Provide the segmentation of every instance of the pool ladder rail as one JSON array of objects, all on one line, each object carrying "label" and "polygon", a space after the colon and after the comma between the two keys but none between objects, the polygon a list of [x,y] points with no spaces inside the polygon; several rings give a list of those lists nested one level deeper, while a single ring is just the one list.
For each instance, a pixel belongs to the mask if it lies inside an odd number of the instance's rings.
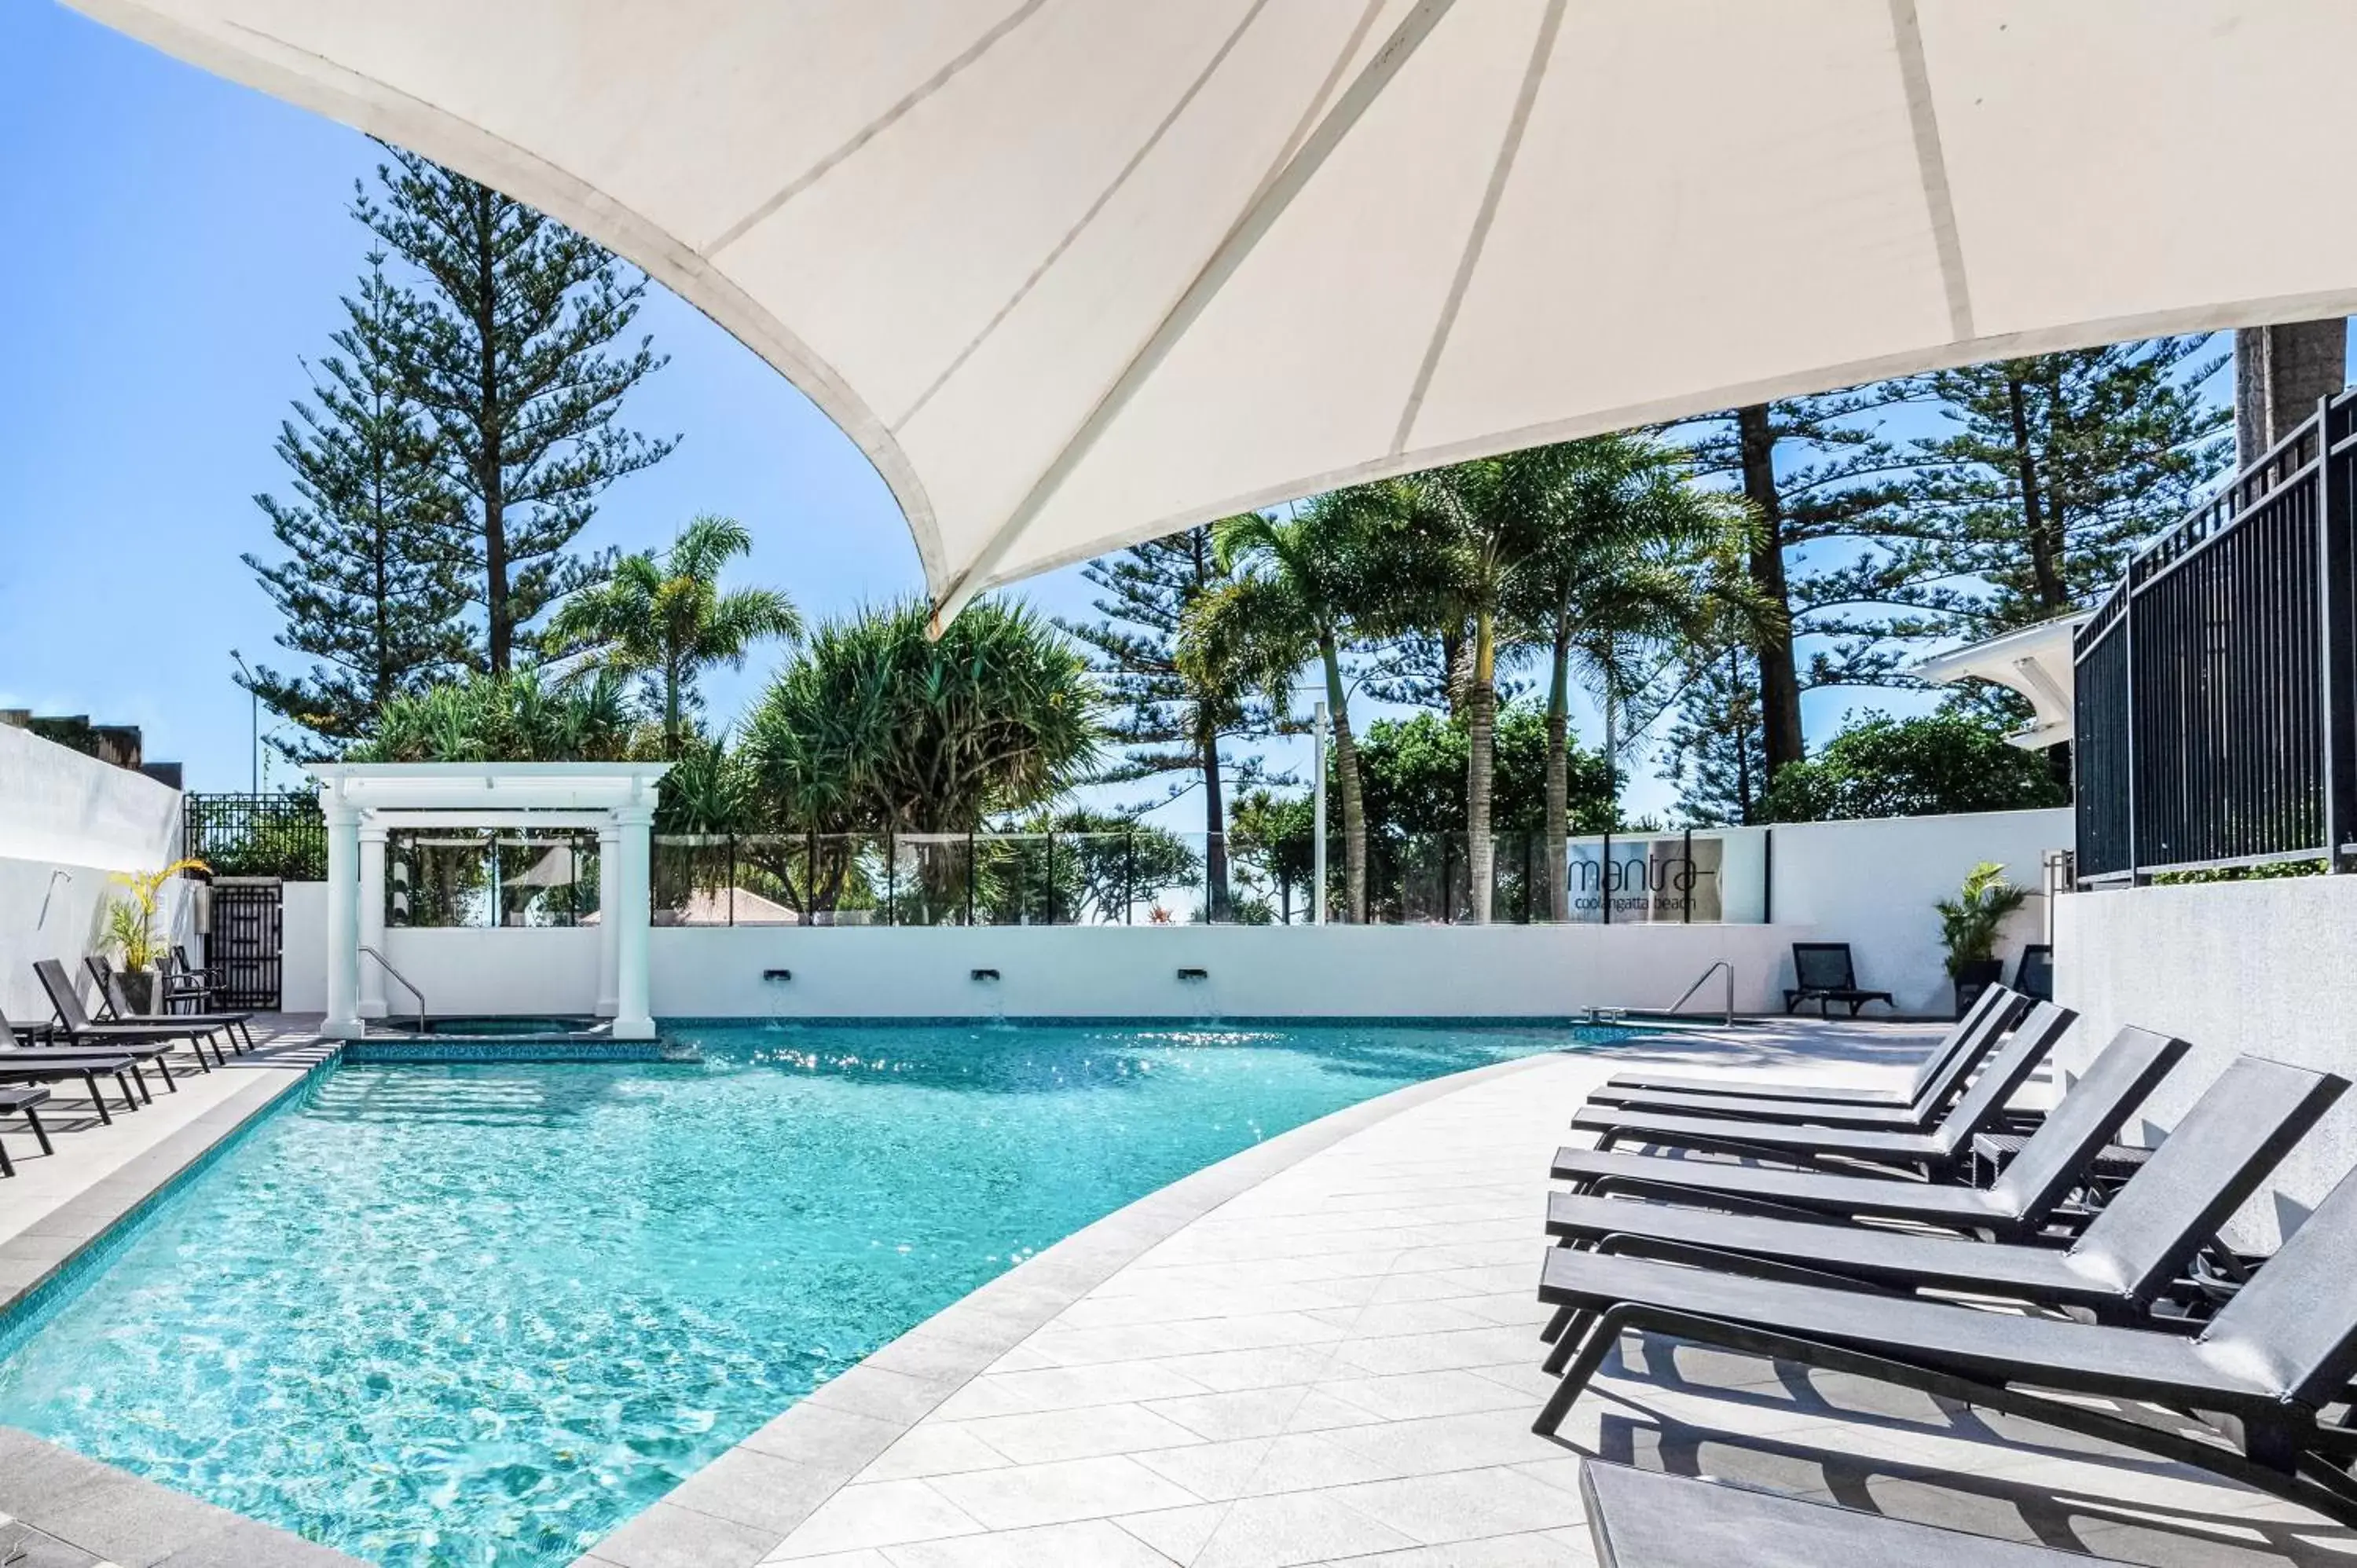
[{"label": "pool ladder rail", "polygon": [[415,984],[395,969],[381,951],[369,944],[361,944],[357,950],[362,955],[372,960],[392,978],[408,991],[416,1003],[417,1012],[417,1031],[421,1036],[426,1033],[426,1001],[424,993]]},{"label": "pool ladder rail", "polygon": [[1723,1024],[1731,1028],[1736,1022],[1735,1008],[1735,972],[1729,961],[1720,959],[1706,968],[1666,1012],[1674,1015],[1716,974],[1724,974]]}]

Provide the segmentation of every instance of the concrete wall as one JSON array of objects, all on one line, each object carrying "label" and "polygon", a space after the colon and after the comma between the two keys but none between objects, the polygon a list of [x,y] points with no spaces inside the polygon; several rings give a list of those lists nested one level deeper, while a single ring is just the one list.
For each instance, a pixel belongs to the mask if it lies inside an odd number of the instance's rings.
[{"label": "concrete wall", "polygon": [[[96,948],[108,904],[128,891],[109,882],[112,872],[156,870],[178,854],[180,793],[136,773],[109,765],[10,726],[0,726],[0,1014],[33,1021],[47,1020],[51,1011],[31,972],[35,961],[53,957],[79,973],[82,958]],[[190,932],[188,883],[168,884],[160,925],[184,940]]]},{"label": "concrete wall", "polygon": [[1775,922],[1815,926],[1826,939],[1851,942],[1861,985],[1893,991],[1901,1012],[1929,1015],[1953,1010],[1934,902],[1953,893],[1976,863],[1992,860],[2004,865],[2012,882],[2032,890],[2032,896],[2005,927],[1998,948],[2009,978],[2023,944],[2042,940],[2047,922],[2041,868],[2044,853],[2073,843],[2072,812],[2061,809],[1803,824],[1779,824],[1773,829],[1771,918]]},{"label": "concrete wall", "polygon": [[[2138,888],[2072,895],[2056,901],[2057,999],[2083,1015],[2065,1049],[2066,1065],[2077,1067],[2125,1024],[2162,1030],[2190,1040],[2195,1050],[2142,1110],[2138,1141],[2154,1141],[2234,1056],[2248,1053],[2357,1078],[2357,876],[2319,877]],[[2279,1168],[2272,1187],[2244,1210],[2228,1234],[2241,1245],[2270,1249],[2357,1160],[2357,1090],[2346,1095]]]},{"label": "concrete wall", "polygon": [[[1714,961],[1726,958],[1737,968],[1738,1009],[1766,1007],[1790,932],[1777,927],[1705,926],[1643,928],[1488,926],[1348,927],[757,928],[659,929],[651,933],[651,994],[656,1016],[1336,1016],[1562,1015],[1594,1005],[1663,1008]],[[1716,980],[1694,1007],[1717,1007],[1721,993]],[[791,982],[763,981],[767,968],[791,969]],[[1206,969],[1205,981],[1179,981],[1178,968]],[[996,983],[972,980],[974,968],[998,969]]]}]

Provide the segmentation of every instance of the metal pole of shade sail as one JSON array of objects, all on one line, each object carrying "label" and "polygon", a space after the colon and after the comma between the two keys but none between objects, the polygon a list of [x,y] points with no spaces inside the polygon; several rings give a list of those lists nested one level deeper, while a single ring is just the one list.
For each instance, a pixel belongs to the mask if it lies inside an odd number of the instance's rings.
[{"label": "metal pole of shade sail", "polygon": [[1321,926],[1328,922],[1327,865],[1328,804],[1327,763],[1329,716],[1327,705],[1322,700],[1316,704],[1314,718],[1315,742],[1312,924]]}]

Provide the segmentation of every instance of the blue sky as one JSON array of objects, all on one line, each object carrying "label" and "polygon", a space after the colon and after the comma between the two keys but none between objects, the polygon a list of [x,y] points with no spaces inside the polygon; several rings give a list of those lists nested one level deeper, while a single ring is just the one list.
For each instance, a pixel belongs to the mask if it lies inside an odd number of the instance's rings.
[{"label": "blue sky", "polygon": [[[250,770],[247,697],[232,683],[231,649],[285,665],[272,607],[238,556],[276,549],[252,497],[285,484],[271,444],[360,269],[367,239],[346,212],[354,179],[371,177],[380,149],[353,131],[188,68],[43,0],[0,0],[0,208],[10,226],[0,253],[0,293],[11,313],[0,412],[0,704],[141,725],[151,757],[182,760],[192,789],[243,789]],[[780,377],[709,321],[654,285],[640,321],[672,360],[625,405],[639,428],[684,437],[670,459],[609,490],[583,546],[654,547],[696,511],[742,518],[758,540],[747,576],[787,588],[813,617],[921,591],[916,552],[888,491],[855,447]],[[1039,579],[1021,592],[1050,613],[1085,616],[1091,591],[1073,568]],[[767,670],[759,662],[706,682],[712,713],[734,715],[756,695]],[[1674,793],[1652,777],[1650,746],[1629,761],[1631,809],[1666,814]],[[1820,693],[1808,704],[1813,738],[1836,727],[1852,694]],[[1874,704],[1904,710],[1923,704],[1906,693],[1871,693]],[[1171,826],[1200,825],[1192,799],[1169,811]],[[1288,745],[1269,748],[1272,763],[1303,766]],[[1599,725],[1585,712],[1575,720],[1592,745]]]}]

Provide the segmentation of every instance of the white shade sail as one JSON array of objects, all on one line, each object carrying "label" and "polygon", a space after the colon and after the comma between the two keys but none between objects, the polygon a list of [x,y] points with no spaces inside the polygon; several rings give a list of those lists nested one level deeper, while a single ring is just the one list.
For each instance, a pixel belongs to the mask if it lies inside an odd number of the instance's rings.
[{"label": "white shade sail", "polygon": [[868,455],[905,510],[938,604],[952,612],[980,588],[1243,509],[1448,460],[1926,368],[2173,330],[2342,315],[2357,306],[2357,209],[2329,181],[2357,24],[2348,0],[73,0],[86,12],[178,55],[426,154],[551,212],[625,254],[736,334],[813,398]]}]

